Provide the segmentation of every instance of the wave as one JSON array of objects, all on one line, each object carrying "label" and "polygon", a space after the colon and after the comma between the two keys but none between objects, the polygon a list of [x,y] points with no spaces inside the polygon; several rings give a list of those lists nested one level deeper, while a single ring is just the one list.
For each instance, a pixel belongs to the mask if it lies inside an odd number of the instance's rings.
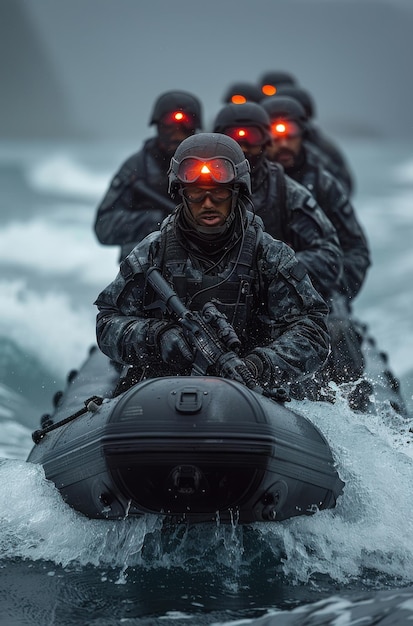
[{"label": "wave", "polygon": [[357,415],[349,409],[343,396],[336,405],[307,402],[295,403],[294,409],[301,412],[318,426],[331,445],[340,475],[347,485],[335,509],[320,512],[311,517],[299,517],[275,524],[258,524],[244,527],[215,524],[167,528],[157,516],[121,520],[113,523],[102,520],[89,520],[66,505],[54,485],[45,479],[41,466],[10,460],[0,465],[0,481],[4,486],[0,492],[0,513],[1,560],[17,557],[35,560],[48,560],[65,567],[71,564],[118,567],[123,571],[135,567],[168,569],[175,568],[196,572],[222,570],[233,575],[252,571],[265,561],[267,574],[282,575],[295,584],[307,584],[325,579],[338,583],[344,588],[361,579],[366,586],[376,587],[380,579],[384,585],[413,583],[413,525],[410,493],[413,458],[411,424],[396,414],[384,403],[376,415]]}]

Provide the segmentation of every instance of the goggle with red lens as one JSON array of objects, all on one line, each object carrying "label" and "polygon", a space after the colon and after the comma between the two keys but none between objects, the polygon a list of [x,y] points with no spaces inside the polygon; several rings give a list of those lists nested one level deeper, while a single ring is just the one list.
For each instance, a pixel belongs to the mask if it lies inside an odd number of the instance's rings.
[{"label": "goggle with red lens", "polygon": [[224,131],[226,135],[230,137],[236,141],[240,144],[245,143],[251,146],[258,146],[262,145],[266,143],[268,139],[267,137],[261,128],[257,126],[236,126],[232,127],[227,127]]},{"label": "goggle with red lens", "polygon": [[175,111],[169,112],[162,116],[159,123],[164,126],[173,126],[180,125],[191,128],[195,128],[194,118],[183,111],[177,110]]},{"label": "goggle with red lens", "polygon": [[203,159],[198,157],[187,157],[180,162],[177,169],[177,177],[180,182],[186,184],[211,180],[217,183],[223,184],[227,184],[232,182],[236,179],[237,173],[233,163],[228,159],[224,157],[215,157],[207,159]]},{"label": "goggle with red lens", "polygon": [[225,201],[229,199],[233,195],[234,191],[233,189],[226,187],[220,187],[207,189],[203,188],[195,187],[186,187],[179,190],[180,195],[184,197],[187,200],[192,203],[199,203],[203,202],[208,195],[213,203],[220,203]]},{"label": "goggle with red lens", "polygon": [[271,123],[271,129],[272,135],[275,140],[280,139],[290,139],[298,137],[302,135],[302,131],[298,124],[292,121],[276,120]]}]

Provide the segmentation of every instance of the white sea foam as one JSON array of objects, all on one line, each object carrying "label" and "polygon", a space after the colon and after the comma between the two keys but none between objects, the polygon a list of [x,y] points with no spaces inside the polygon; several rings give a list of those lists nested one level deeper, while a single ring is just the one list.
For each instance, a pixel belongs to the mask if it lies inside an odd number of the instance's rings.
[{"label": "white sea foam", "polygon": [[[1,420],[0,445],[0,459],[19,459],[23,460],[27,458],[29,452],[32,446],[31,430],[15,421],[7,420]],[[0,404],[0,419],[2,416],[2,408]]]},{"label": "white sea foam", "polygon": [[413,159],[409,159],[398,166],[393,168],[391,173],[394,180],[396,182],[404,184],[413,184]]},{"label": "white sea foam", "polygon": [[364,285],[355,303],[355,310],[361,319],[369,324],[373,336],[377,338],[379,347],[389,354],[391,367],[399,377],[413,371],[413,296],[412,280],[413,270],[413,250],[409,242],[413,241],[413,193],[407,189],[390,196],[366,198],[360,203],[359,207],[370,243],[372,259],[372,266],[369,271]]},{"label": "white sea foam", "polygon": [[364,570],[371,570],[387,576],[413,581],[413,565],[409,562],[413,557],[413,522],[409,513],[409,486],[413,469],[413,443],[409,425],[396,415],[383,409],[377,416],[355,415],[343,401],[333,408],[326,405],[308,403],[300,404],[296,407],[316,424],[327,438],[334,452],[339,473],[346,484],[336,508],[308,518],[300,517],[279,525],[257,525],[257,529],[275,552],[283,558],[283,571],[294,578],[304,582],[314,575],[325,574],[343,584],[361,575]]},{"label": "white sea foam", "polygon": [[[202,525],[189,531],[182,527],[168,542],[162,539],[160,519],[155,516],[114,522],[88,520],[68,507],[52,484],[46,481],[41,467],[9,460],[0,464],[0,533],[3,538],[0,558],[18,557],[50,560],[63,565],[74,563],[127,567],[139,564],[165,568],[176,567],[200,569],[207,567],[214,571],[218,565],[232,568],[247,567],[266,553],[267,575],[281,571],[295,582],[305,583],[322,574],[343,585],[363,574],[368,585],[368,571],[405,583],[413,582],[413,521],[411,517],[411,477],[413,469],[413,455],[407,426],[393,413],[384,411],[381,416],[356,415],[349,410],[344,400],[339,398],[337,406],[312,402],[293,403],[293,409],[298,410],[320,428],[331,445],[340,475],[346,484],[335,509],[321,512],[311,517],[298,517],[279,523],[253,525],[254,540],[252,548],[243,538],[246,528]],[[273,565],[268,559],[268,552],[273,555]]]},{"label": "white sea foam", "polygon": [[44,294],[36,293],[30,289],[25,281],[1,281],[0,286],[0,298],[2,305],[2,313],[0,319],[0,335],[8,338],[21,348],[22,352],[34,355],[51,371],[63,376],[71,369],[78,366],[84,360],[89,346],[95,342],[95,312],[92,306],[88,308],[74,308],[68,296],[61,292],[51,292]]},{"label": "white sea foam", "polygon": [[26,170],[27,179],[30,185],[35,189],[62,195],[67,198],[68,197],[90,198],[94,200],[100,198],[104,193],[109,184],[111,172],[107,171],[102,173],[88,168],[66,152],[60,151],[48,155],[37,162]]},{"label": "white sea foam", "polygon": [[79,223],[65,223],[59,219],[59,213],[48,219],[35,218],[26,222],[23,229],[21,223],[11,222],[0,231],[0,262],[16,265],[31,272],[36,271],[54,275],[74,276],[78,282],[94,286],[98,284],[103,287],[114,277],[117,271],[117,261],[118,251],[117,247],[104,247],[98,244],[90,226],[90,215],[88,215],[88,225],[83,224],[84,218],[81,214],[82,209],[77,208]]}]

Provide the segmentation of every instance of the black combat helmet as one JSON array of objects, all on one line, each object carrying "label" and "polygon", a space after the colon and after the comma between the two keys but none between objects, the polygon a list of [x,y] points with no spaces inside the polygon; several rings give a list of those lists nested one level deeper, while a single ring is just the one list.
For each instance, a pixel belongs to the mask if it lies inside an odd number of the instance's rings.
[{"label": "black combat helmet", "polygon": [[308,91],[296,85],[289,85],[285,84],[280,86],[277,92],[277,95],[282,96],[286,96],[291,97],[297,100],[302,105],[309,120],[315,117],[316,112],[314,100]]},{"label": "black combat helmet", "polygon": [[[228,135],[241,144],[242,140],[252,145],[265,145],[271,141],[271,134],[270,119],[266,110],[259,104],[252,102],[248,102],[240,105],[231,103],[222,108],[216,117],[214,123],[214,132],[221,133]],[[259,135],[249,138],[250,128],[256,128],[260,131]]]},{"label": "black combat helmet", "polygon": [[155,124],[159,124],[167,115],[177,113],[184,113],[189,119],[190,124],[196,129],[202,129],[202,109],[200,101],[191,93],[183,91],[168,91],[159,96],[154,105],[150,119],[149,125]]},{"label": "black combat helmet", "polygon": [[172,198],[182,185],[189,185],[197,182],[212,181],[214,185],[239,185],[240,192],[246,195],[251,195],[250,167],[238,143],[225,135],[217,133],[200,133],[189,137],[181,142],[172,158],[168,175],[169,185],[168,190]]},{"label": "black combat helmet", "polygon": [[231,84],[224,94],[222,101],[226,103],[242,104],[248,101],[256,102],[257,103],[261,100],[262,96],[260,88],[256,85],[252,83],[244,82],[239,82]]},{"label": "black combat helmet", "polygon": [[307,117],[305,110],[298,100],[287,96],[278,95],[272,97],[266,98],[261,101],[262,108],[265,109],[271,120],[278,119],[295,122],[300,128],[304,130],[306,129]]},{"label": "black combat helmet", "polygon": [[287,72],[283,71],[270,71],[263,74],[260,79],[258,84],[263,95],[268,96],[273,96],[281,85],[293,85],[297,84],[297,80],[293,75]]}]

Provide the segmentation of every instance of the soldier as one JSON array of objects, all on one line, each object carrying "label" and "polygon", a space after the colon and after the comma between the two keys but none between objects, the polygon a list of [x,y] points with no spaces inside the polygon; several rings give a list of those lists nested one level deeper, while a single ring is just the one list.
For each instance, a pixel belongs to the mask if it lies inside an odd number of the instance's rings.
[{"label": "soldier", "polygon": [[297,79],[290,73],[285,71],[279,70],[274,71],[269,71],[262,74],[258,82],[259,87],[263,96],[271,96],[275,95],[282,86],[287,85],[297,85]]},{"label": "soldier", "polygon": [[267,112],[258,104],[249,102],[241,105],[229,104],[222,108],[215,119],[214,130],[234,138],[242,149],[250,165],[253,207],[256,213],[262,218],[265,228],[270,235],[289,244],[306,268],[314,285],[324,298],[329,298],[336,287],[342,273],[342,253],[335,229],[325,214],[317,204],[311,192],[285,175],[282,167],[266,159],[266,149],[271,141],[270,121]]},{"label": "soldier", "polygon": [[[347,194],[350,196],[354,193],[354,179],[351,170],[343,153],[333,140],[323,131],[315,121],[315,106],[314,101],[310,94],[304,89],[296,85],[281,85],[277,91],[277,96],[286,96],[298,101],[305,111],[306,119],[305,145],[308,151],[314,154],[317,159],[338,179],[345,189]],[[274,97],[262,99],[260,102],[268,112]]]},{"label": "soldier", "polygon": [[338,287],[330,301],[331,314],[329,327],[332,340],[333,352],[337,351],[330,360],[330,376],[337,382],[357,379],[363,374],[364,367],[357,327],[351,317],[352,302],[359,292],[365,280],[370,263],[370,255],[367,240],[350,201],[342,185],[324,168],[323,163],[304,141],[307,135],[307,123],[305,111],[299,102],[287,96],[277,95],[264,101],[262,105],[269,115],[271,123],[272,142],[267,148],[267,157],[282,165],[286,174],[308,189],[336,228],[343,254],[343,273]]},{"label": "soldier", "polygon": [[149,233],[158,229],[161,222],[174,208],[167,191],[167,173],[171,157],[180,142],[202,128],[202,113],[200,101],[192,94],[182,91],[171,91],[163,94],[156,100],[150,119],[150,125],[156,125],[157,131],[156,136],[145,141],[141,150],[127,159],[112,180],[109,188],[98,208],[94,227],[98,240],[104,245],[120,245],[121,249],[120,259],[123,259],[135,245]]},{"label": "soldier", "polygon": [[306,379],[323,366],[328,354],[329,342],[326,326],[327,305],[312,285],[305,269],[290,247],[263,231],[261,220],[248,210],[251,192],[249,164],[238,144],[231,138],[216,133],[201,133],[188,138],[181,143],[171,161],[168,192],[180,202],[173,214],[166,218],[160,229],[142,240],[121,264],[118,276],[97,298],[97,338],[100,349],[115,362],[132,365],[137,371],[137,378],[165,375],[189,375],[194,359],[194,348],[181,325],[154,305],[157,297],[148,283],[149,268],[156,266],[187,308],[200,312],[207,302],[214,302],[220,313],[226,316],[241,341],[238,357],[227,356],[213,364],[207,373],[232,379],[248,385],[251,378],[263,388],[285,387]]},{"label": "soldier", "polygon": [[244,82],[238,82],[231,84],[225,92],[222,101],[226,103],[242,104],[248,101],[258,102],[262,99],[262,95],[261,91],[258,86],[252,83]]}]

